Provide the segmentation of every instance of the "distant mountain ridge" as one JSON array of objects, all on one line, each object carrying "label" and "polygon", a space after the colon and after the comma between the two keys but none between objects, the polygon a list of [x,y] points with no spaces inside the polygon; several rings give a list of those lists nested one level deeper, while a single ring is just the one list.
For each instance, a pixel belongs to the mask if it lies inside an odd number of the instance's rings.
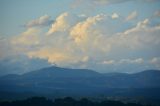
[{"label": "distant mountain ridge", "polygon": [[90,70],[86,69],[76,69],[62,68],[53,66],[51,67],[45,68],[38,70],[23,74],[23,76],[25,76],[30,75],[28,76],[33,75],[41,75],[39,76],[44,75],[42,76],[46,75],[50,75],[50,74],[54,76],[52,77],[72,77],[77,76],[81,77],[79,76],[84,77],[88,77],[94,75],[92,76],[100,74],[100,73]]},{"label": "distant mountain ridge", "polygon": [[[101,94],[116,95],[114,96],[121,95],[132,95],[133,91],[135,92],[139,91],[134,89],[140,89],[141,93],[138,92],[137,94],[141,94],[145,95],[150,92],[152,94],[148,94],[152,96],[157,96],[157,94],[159,95],[160,91],[160,71],[158,70],[149,70],[133,74],[119,73],[99,73],[91,70],[85,69],[76,69],[62,68],[53,66],[51,67],[45,68],[38,70],[26,73],[22,75],[8,75],[1,77],[0,78],[0,91],[11,92],[31,92],[49,94],[55,94],[55,93],[59,95],[88,95]],[[157,91],[158,90],[159,94]]]}]

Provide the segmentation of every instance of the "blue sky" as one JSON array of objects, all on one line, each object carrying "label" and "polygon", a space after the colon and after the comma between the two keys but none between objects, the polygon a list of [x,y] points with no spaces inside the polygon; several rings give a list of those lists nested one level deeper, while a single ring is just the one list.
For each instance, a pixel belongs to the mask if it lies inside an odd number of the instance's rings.
[{"label": "blue sky", "polygon": [[100,72],[133,72],[142,71],[148,69],[160,69],[160,47],[159,49],[160,39],[160,4],[159,0],[89,0],[41,0],[16,0],[12,1],[8,0],[0,0],[0,15],[1,13],[0,22],[0,57],[2,61],[9,58],[10,61],[17,60],[13,62],[24,60],[16,57],[23,56],[28,58],[28,60],[36,59],[48,61],[48,64],[56,64],[62,67],[95,69]]},{"label": "blue sky", "polygon": [[[2,24],[0,26],[1,29],[1,33],[8,36],[12,36],[13,34],[17,34],[25,29],[22,26],[27,22],[33,19],[37,18],[46,14],[52,15],[54,19],[58,14],[59,14],[65,11],[66,10],[68,10],[70,4],[69,3],[71,2],[65,2],[70,0],[63,0],[63,2],[59,2],[58,0],[55,0],[51,2],[50,0],[16,0],[12,1],[8,0],[2,0],[0,1],[1,11],[0,9],[1,17],[1,22]],[[63,6],[67,4],[68,6],[65,7]],[[8,30],[9,27],[9,32]]]},{"label": "blue sky", "polygon": [[[84,2],[84,4],[74,4],[77,2],[73,0],[60,0],[62,1],[56,0],[51,1],[49,0],[24,0],[16,0],[12,1],[8,0],[1,0],[0,2],[1,11],[0,9],[1,17],[1,23],[0,27],[2,35],[13,36],[11,35],[17,34],[24,30],[21,26],[25,23],[33,19],[37,18],[46,14],[50,15],[53,19],[60,14],[64,12],[68,11],[72,13],[79,14],[84,14],[95,15],[99,13],[102,13],[111,14],[114,12],[116,12],[122,15],[123,16],[127,16],[130,12],[135,11],[136,11],[140,14],[139,19],[143,19],[143,18],[151,16],[155,11],[160,9],[159,7],[160,3],[146,3],[146,2],[142,4],[143,3],[137,3],[132,1],[118,4],[104,5],[99,5],[96,7],[95,7],[88,3]],[[72,9],[73,5],[77,5],[77,7],[73,8]],[[89,8],[88,6],[89,4]],[[94,9],[94,13],[93,11]],[[9,32],[8,30],[9,28]]]}]

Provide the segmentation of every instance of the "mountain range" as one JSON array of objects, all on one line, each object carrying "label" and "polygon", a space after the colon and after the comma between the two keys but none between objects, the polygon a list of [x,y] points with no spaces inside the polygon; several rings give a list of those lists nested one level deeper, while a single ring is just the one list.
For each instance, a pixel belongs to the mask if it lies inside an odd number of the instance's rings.
[{"label": "mountain range", "polygon": [[140,97],[156,98],[160,98],[160,70],[148,70],[137,73],[132,74],[122,73],[99,73],[95,71],[86,69],[76,69],[62,68],[54,66],[44,68],[26,73],[21,75],[11,74],[0,77],[0,91],[1,95],[0,98],[9,97],[19,94],[32,95],[41,95],[68,96],[99,96],[97,95],[106,96],[113,96]]}]

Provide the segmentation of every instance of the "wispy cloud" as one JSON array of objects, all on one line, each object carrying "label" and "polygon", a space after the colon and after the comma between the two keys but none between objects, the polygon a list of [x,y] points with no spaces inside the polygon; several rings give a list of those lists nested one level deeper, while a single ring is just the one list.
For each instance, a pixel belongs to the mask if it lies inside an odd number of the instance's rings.
[{"label": "wispy cloud", "polygon": [[[112,4],[125,2],[129,1],[133,1],[131,0],[93,0],[94,1],[93,2],[97,4]],[[90,0],[91,2],[92,0]]]},{"label": "wispy cloud", "polygon": [[131,64],[129,63],[134,64],[141,64],[145,61],[141,58],[136,58],[138,59],[122,59],[118,62],[121,64]]},{"label": "wispy cloud", "polygon": [[160,10],[157,10],[154,14],[154,16],[159,17],[160,17]]},{"label": "wispy cloud", "polygon": [[131,2],[129,1],[136,2],[143,2],[141,3],[146,2],[157,2],[160,0],[76,0],[76,2],[74,2],[74,7],[75,7],[81,4],[84,4],[84,2],[89,4],[90,2],[90,4],[99,5],[106,5],[117,4],[127,2]]},{"label": "wispy cloud", "polygon": [[126,17],[126,21],[129,21],[135,19],[138,15],[136,11],[134,11]]},{"label": "wispy cloud", "polygon": [[110,65],[115,64],[113,65],[120,64],[143,64],[144,63],[144,59],[142,58],[138,58],[134,59],[127,59],[113,60],[106,60],[101,63],[103,64]]},{"label": "wispy cloud", "polygon": [[45,15],[40,17],[37,19],[33,19],[35,20],[29,21],[29,22],[25,24],[25,27],[29,28],[34,27],[40,27],[52,25],[50,24],[53,23],[53,20],[51,20],[51,17],[47,15]]},{"label": "wispy cloud", "polygon": [[102,62],[102,64],[111,65],[111,64],[115,64],[115,60],[106,60]]},{"label": "wispy cloud", "polygon": [[17,52],[14,51],[10,42],[10,39],[5,37],[0,37],[0,60],[3,59],[10,57],[12,56],[10,55],[13,55]]},{"label": "wispy cloud", "polygon": [[160,57],[155,57],[153,58],[149,61],[150,63],[155,65],[156,67],[160,68]]}]

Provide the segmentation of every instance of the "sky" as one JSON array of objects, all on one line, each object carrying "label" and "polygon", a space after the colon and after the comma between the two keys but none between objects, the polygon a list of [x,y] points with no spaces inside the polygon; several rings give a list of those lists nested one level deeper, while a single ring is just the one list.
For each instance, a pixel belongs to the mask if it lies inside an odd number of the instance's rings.
[{"label": "sky", "polygon": [[52,65],[56,65],[60,67],[91,69],[100,72],[123,72],[132,73],[152,69],[160,69],[160,0],[11,0],[0,0],[0,74],[4,74],[6,71],[2,71],[2,67],[5,69],[12,66],[7,73],[23,73],[31,70],[35,66],[40,68]]}]

